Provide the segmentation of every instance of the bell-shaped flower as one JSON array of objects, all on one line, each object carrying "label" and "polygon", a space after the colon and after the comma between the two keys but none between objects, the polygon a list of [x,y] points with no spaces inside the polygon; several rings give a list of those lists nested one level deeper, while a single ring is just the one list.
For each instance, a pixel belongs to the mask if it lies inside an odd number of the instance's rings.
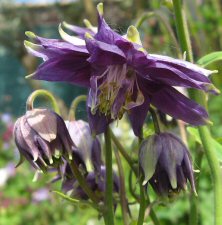
[{"label": "bell-shaped flower", "polygon": [[100,172],[100,168],[102,164],[101,153],[101,146],[98,138],[97,137],[93,138],[91,132],[90,128],[88,123],[82,120],[77,120],[73,121],[66,121],[66,125],[73,142],[74,142],[77,148],[76,152],[80,155],[84,162],[89,172],[91,170],[93,165],[93,169],[97,172]]},{"label": "bell-shaped flower", "polygon": [[159,134],[155,134],[150,136],[142,142],[139,153],[139,163],[142,173],[144,176],[144,180],[143,184],[145,185],[149,182],[153,188],[158,194],[163,195],[169,195],[172,193],[176,193],[182,190],[186,190],[187,184],[188,179],[194,192],[196,192],[195,189],[194,179],[191,158],[189,153],[186,147],[179,138],[174,135],[170,133],[161,133]]},{"label": "bell-shaped flower", "polygon": [[68,160],[72,158],[72,148],[75,147],[70,136],[65,124],[63,120],[59,115],[52,111],[48,109],[34,109],[26,112],[26,114],[18,119],[15,124],[14,129],[14,134],[16,146],[17,146],[22,160],[24,156],[34,168],[44,171],[46,171],[48,167],[57,167],[62,162],[61,158],[63,157]]},{"label": "bell-shaped flower", "polygon": [[[105,179],[106,169],[103,163],[101,156],[101,145],[98,137],[92,137],[91,131],[88,123],[84,121],[80,120],[74,121],[66,121],[66,125],[72,139],[76,147],[77,148],[73,148],[72,155],[75,162],[86,181],[91,190],[99,196],[101,201],[102,201],[104,197],[105,187]],[[87,195],[81,187],[76,179],[73,175],[69,164],[66,161],[61,168],[62,188],[63,192],[67,193],[73,197],[86,200],[88,197]],[[113,183],[113,189],[114,193],[119,193],[119,179],[115,172],[112,173],[114,178]]]}]

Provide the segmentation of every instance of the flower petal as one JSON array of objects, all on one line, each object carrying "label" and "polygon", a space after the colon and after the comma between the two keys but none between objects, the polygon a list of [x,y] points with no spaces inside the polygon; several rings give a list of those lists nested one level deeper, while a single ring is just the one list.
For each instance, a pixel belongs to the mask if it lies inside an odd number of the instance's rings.
[{"label": "flower petal", "polygon": [[146,118],[150,103],[150,100],[148,96],[145,96],[144,101],[144,103],[142,105],[135,107],[130,110],[128,114],[130,122],[131,122],[132,128],[135,135],[139,137],[142,137],[142,129],[144,122]]},{"label": "flower petal", "polygon": [[149,76],[153,79],[161,81],[172,86],[176,86],[191,87],[204,90],[210,92],[214,94],[218,94],[219,91],[218,91],[207,77],[208,76],[214,72],[214,71],[207,70],[187,61],[176,59],[174,59],[170,57],[158,55],[154,55],[150,54],[147,58],[151,60],[155,61],[155,66],[147,67],[147,71]]},{"label": "flower petal", "polygon": [[64,27],[78,35],[80,38],[84,39],[86,33],[91,33],[89,34],[93,35],[96,33],[92,31],[92,29],[87,28],[74,25],[66,23],[67,22],[63,22],[62,24]]},{"label": "flower petal", "polygon": [[79,86],[89,87],[90,85],[90,73],[91,69],[90,64],[86,61],[86,57],[84,56],[80,56],[73,54],[63,54],[65,55],[58,56],[50,59],[40,65],[37,70],[34,74],[28,76],[38,80],[42,80],[58,82],[58,81],[63,82],[68,82],[74,84],[81,85]]},{"label": "flower petal", "polygon": [[93,114],[91,113],[91,109],[88,105],[87,107],[87,111],[88,115],[89,125],[93,136],[99,134],[104,133],[108,126],[112,121],[112,119],[108,117],[104,114],[100,113],[98,109],[95,114]]},{"label": "flower petal", "polygon": [[180,119],[184,121],[193,125],[201,125],[205,124],[208,120],[208,115],[204,108],[193,101],[189,99],[173,88],[171,87],[164,87],[152,95],[151,99],[151,103],[161,111],[167,114],[168,114],[176,119]]},{"label": "flower petal", "polygon": [[92,38],[86,38],[86,47],[90,54],[88,61],[93,64],[102,65],[104,66],[116,64],[123,64],[127,61],[126,60],[124,53],[115,45],[108,44],[100,41],[98,41]]}]

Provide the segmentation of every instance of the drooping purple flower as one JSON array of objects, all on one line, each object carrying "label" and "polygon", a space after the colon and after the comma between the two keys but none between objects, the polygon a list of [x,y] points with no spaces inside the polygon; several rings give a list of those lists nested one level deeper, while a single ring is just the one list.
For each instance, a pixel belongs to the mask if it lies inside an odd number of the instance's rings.
[{"label": "drooping purple flower", "polygon": [[[87,183],[91,190],[99,195],[101,202],[104,198],[106,169],[103,163],[101,156],[101,147],[100,142],[98,138],[93,138],[89,126],[89,124],[81,120],[75,121],[67,121],[66,124],[71,137],[76,147],[75,150],[73,147],[73,158],[80,171],[85,178]],[[69,194],[73,197],[86,200],[89,199],[87,195],[81,187],[76,179],[73,175],[69,163],[65,162],[61,169],[62,179],[62,191]],[[115,172],[113,172],[114,181],[113,182],[113,191],[118,194],[119,191],[119,179]],[[90,163],[93,167],[89,165]]]},{"label": "drooping purple flower", "polygon": [[88,123],[82,120],[77,120],[75,121],[66,121],[66,125],[73,142],[77,148],[76,152],[78,152],[78,153],[82,159],[84,161],[85,165],[89,167],[88,169],[89,169],[93,166],[95,171],[98,173],[100,172],[100,168],[103,163],[102,164],[101,153],[101,146],[98,137],[93,138],[91,132],[90,128]]},{"label": "drooping purple flower", "polygon": [[169,195],[173,192],[177,193],[181,190],[186,190],[187,181],[189,180],[193,192],[196,192],[195,188],[191,158],[189,152],[186,147],[179,138],[174,135],[170,133],[161,133],[150,136],[142,142],[140,149],[139,156],[139,161],[140,167],[144,176],[144,185],[149,182],[153,188],[158,194],[163,195]]},{"label": "drooping purple flower", "polygon": [[14,128],[14,132],[15,142],[17,146],[20,153],[21,159],[24,157],[28,160],[33,167],[40,170],[45,171],[50,167],[57,166],[62,163],[61,156],[68,159],[72,159],[72,148],[75,147],[69,134],[65,124],[62,118],[54,112],[50,110],[46,109],[32,109],[34,110],[27,111],[25,115],[19,118],[16,122]]},{"label": "drooping purple flower", "polygon": [[[103,13],[102,4],[98,4],[98,29],[97,33],[85,33],[85,44],[79,44],[76,37],[68,36],[60,28],[60,34],[67,42],[56,40],[48,40],[37,37],[35,39],[39,44],[34,48],[36,56],[42,57],[45,61],[32,76],[35,79],[40,79],[54,81],[64,81],[79,85],[85,86],[89,88],[89,92],[87,104],[89,119],[89,123],[92,131],[98,134],[104,132],[108,124],[114,120],[121,118],[126,111],[128,113],[135,135],[141,136],[141,130],[148,111],[151,104],[163,113],[168,114],[176,119],[180,119],[188,123],[195,125],[200,125],[205,124],[208,120],[208,115],[204,108],[200,106],[176,90],[175,87],[193,88],[202,90],[207,92],[216,93],[217,91],[208,78],[212,71],[207,70],[188,62],[164,56],[148,54],[142,47],[138,32],[134,26],[129,27],[126,37],[121,36],[110,28],[105,21],[103,17]],[[72,30],[82,37],[75,27]],[[32,45],[28,43],[28,48],[33,49]],[[87,30],[80,30],[84,32]]]},{"label": "drooping purple flower", "polygon": [[[96,171],[92,171],[86,174],[85,178],[88,185],[91,190],[97,194],[97,195],[100,199],[102,202],[104,200],[105,186],[106,174],[106,170],[105,166],[101,166],[100,171],[101,171],[99,176],[94,172]],[[63,192],[67,193],[72,197],[79,199],[85,200],[89,200],[87,195],[78,183],[78,182],[73,176],[73,178],[66,179],[68,178],[63,179],[62,186],[62,188]],[[117,194],[119,194],[119,179],[115,172],[113,172],[113,192]]]}]

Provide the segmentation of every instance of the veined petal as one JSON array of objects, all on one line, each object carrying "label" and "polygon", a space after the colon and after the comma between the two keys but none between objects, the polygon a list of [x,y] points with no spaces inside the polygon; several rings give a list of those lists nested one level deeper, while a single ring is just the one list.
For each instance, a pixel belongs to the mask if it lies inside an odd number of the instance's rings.
[{"label": "veined petal", "polygon": [[[209,76],[210,74],[214,73],[214,71],[208,70],[203,68],[199,66],[184,60],[176,59],[167,56],[154,54],[150,54],[148,55],[154,58],[152,59],[155,59],[160,62],[166,62],[168,64],[180,67],[185,69],[186,68],[191,71],[193,71],[197,72],[197,73],[205,76]],[[200,78],[199,79],[202,80],[202,76],[199,76],[197,75],[196,78],[196,79]]]},{"label": "veined petal", "polygon": [[[208,78],[209,75],[215,72],[216,71],[211,71],[200,67],[192,63],[182,60],[176,59],[166,56],[150,54],[147,58],[156,62],[155,68],[159,68],[163,70],[162,74],[164,73],[165,75],[167,69],[171,72],[175,74],[174,77],[179,76],[177,78],[171,79],[171,83],[173,82],[177,83],[171,85],[179,85],[183,83],[184,83],[184,87],[192,87],[192,85],[188,83],[193,82],[193,87],[196,86],[196,88],[202,89],[202,90],[210,92],[214,94],[218,94],[219,92],[214,86]],[[154,74],[153,77],[155,77],[167,83],[169,82],[169,78],[168,76],[164,77],[164,75],[160,75],[161,77],[158,76]],[[155,73],[155,71],[152,72]]]},{"label": "veined petal", "polygon": [[116,64],[123,64],[127,61],[126,60],[124,53],[115,45],[111,45],[103,42],[98,41],[93,38],[87,38],[86,36],[86,47],[90,54],[90,56],[88,60],[90,63],[104,66]]},{"label": "veined petal", "polygon": [[63,22],[62,24],[64,27],[78,35],[80,38],[84,39],[86,33],[91,33],[89,34],[93,35],[97,32],[96,31],[94,28],[95,32],[91,29],[87,27],[87,28],[74,25],[66,23],[67,22]]},{"label": "veined petal", "polygon": [[63,54],[65,55],[58,56],[50,59],[40,65],[35,73],[28,76],[38,80],[54,81],[58,81],[67,82],[87,87],[91,86],[90,85],[90,73],[91,69],[90,64],[86,61],[86,57],[84,56],[76,56],[72,54]]},{"label": "veined petal", "polygon": [[29,38],[39,45],[40,45],[46,49],[51,48],[61,50],[65,52],[73,50],[73,51],[85,54],[88,54],[88,52],[85,46],[80,46],[74,45],[72,44],[59,39],[50,39],[41,37],[36,35],[32,32],[27,31],[26,34]]},{"label": "veined petal", "polygon": [[189,99],[173,88],[171,87],[164,87],[152,95],[151,99],[151,103],[161,111],[175,118],[176,119],[180,119],[188,123],[195,125],[201,125],[205,124],[209,121],[208,119],[208,115],[205,109],[201,106],[197,104],[193,101]]},{"label": "veined petal", "polygon": [[135,107],[130,110],[128,114],[130,122],[131,122],[132,128],[136,136],[141,137],[142,135],[142,129],[144,122],[146,118],[150,103],[150,98],[147,96],[145,96],[143,104],[139,106]]},{"label": "veined petal", "polygon": [[210,82],[210,80],[207,81],[209,82],[203,82],[190,78],[189,75],[181,71],[174,67],[162,64],[163,63],[155,63],[155,66],[152,65],[146,68],[146,75],[150,78],[156,81],[172,86],[178,86],[183,87],[200,89],[206,91],[211,91],[213,86]]}]

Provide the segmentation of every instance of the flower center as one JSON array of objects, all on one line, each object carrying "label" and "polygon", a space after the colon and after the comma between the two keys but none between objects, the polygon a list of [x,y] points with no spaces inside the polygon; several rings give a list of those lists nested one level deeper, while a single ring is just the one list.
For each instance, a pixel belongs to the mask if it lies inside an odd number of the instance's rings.
[{"label": "flower center", "polygon": [[140,91],[137,83],[135,71],[130,68],[127,64],[121,65],[109,66],[105,72],[100,76],[94,77],[91,87],[92,101],[91,109],[92,113],[95,113],[97,109],[102,113],[103,113],[107,116],[109,116],[113,119],[121,119],[124,113],[128,110],[138,105],[142,104],[144,100],[143,96]]}]

